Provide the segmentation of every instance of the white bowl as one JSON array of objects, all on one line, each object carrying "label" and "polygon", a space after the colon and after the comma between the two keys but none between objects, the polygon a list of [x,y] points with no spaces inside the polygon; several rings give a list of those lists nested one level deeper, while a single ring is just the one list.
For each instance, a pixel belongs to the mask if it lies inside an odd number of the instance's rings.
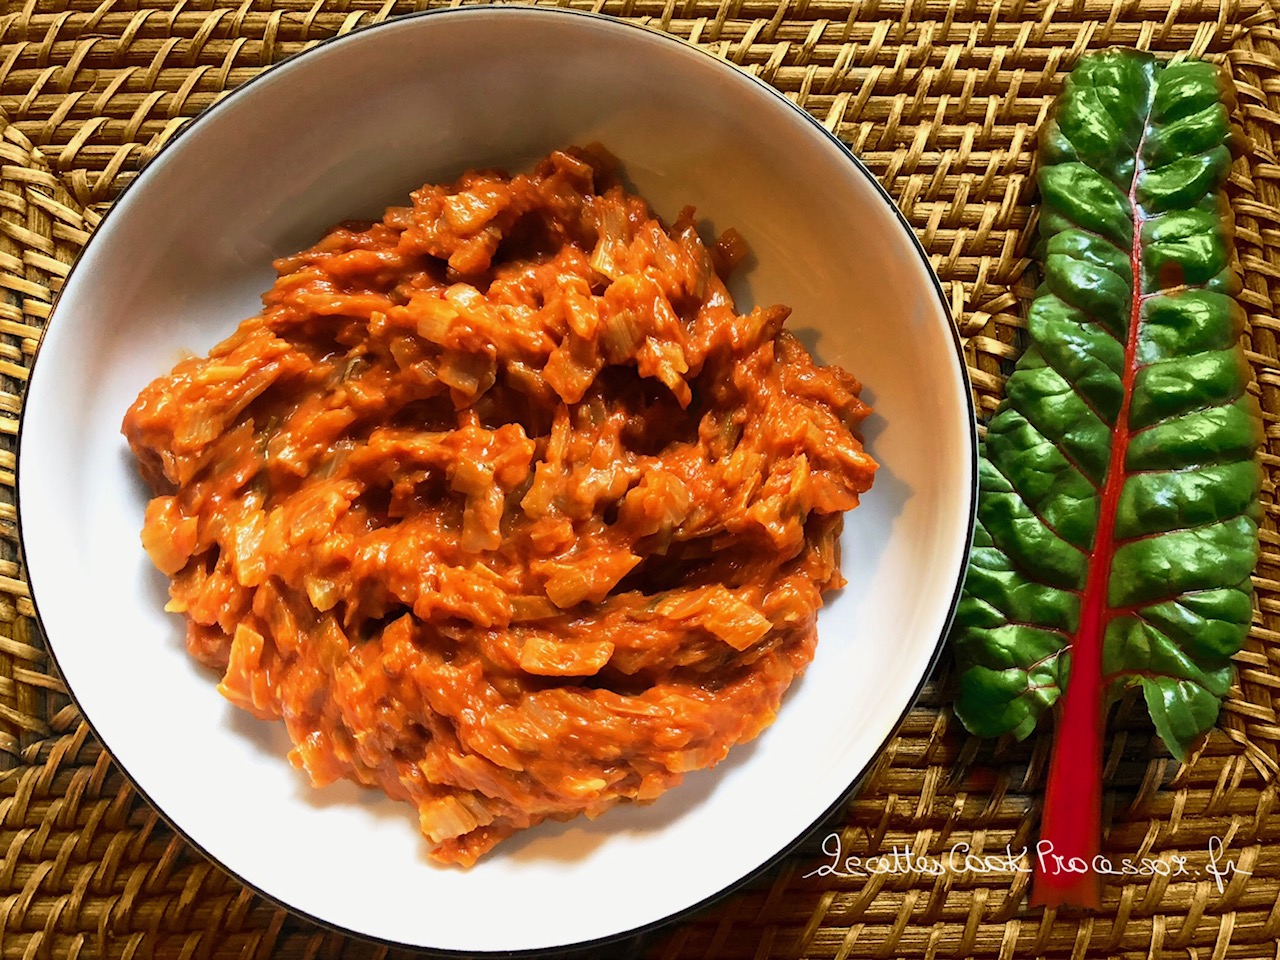
[{"label": "white bowl", "polygon": [[[476,952],[560,947],[637,931],[704,903],[777,858],[847,796],[893,734],[938,654],[963,578],[974,508],[976,439],[964,363],[941,290],[908,226],[870,174],[820,126],[767,86],[670,37],[597,16],[529,8],[467,8],[405,17],[318,46],[264,74],[206,112],[148,165],[96,231],[60,295],[29,388],[20,436],[19,506],[24,550],[41,622],[74,698],[120,766],[163,816],[212,859],[272,899],[334,927],[397,944]],[[506,843],[469,872],[431,864],[412,809],[348,784],[314,791],[286,761],[286,733],[232,708],[183,650],[181,618],[162,613],[166,584],[138,543],[147,493],[119,431],[122,415],[140,389],[188,351],[202,353],[257,311],[275,256],[307,246],[330,224],[400,203],[411,188],[478,166],[520,165],[558,146],[600,141],[619,157],[636,188],[667,219],[690,202],[719,229],[733,224],[748,240],[757,262],[739,284],[740,304],[781,302],[795,307],[791,325],[825,362],[838,362],[862,379],[877,413],[867,424],[868,447],[882,465],[873,489],[847,520],[842,552],[849,585],[820,615],[817,659],[785,700],[776,724],[714,771],[701,771],[652,805],[617,807],[598,820],[544,825]]]}]

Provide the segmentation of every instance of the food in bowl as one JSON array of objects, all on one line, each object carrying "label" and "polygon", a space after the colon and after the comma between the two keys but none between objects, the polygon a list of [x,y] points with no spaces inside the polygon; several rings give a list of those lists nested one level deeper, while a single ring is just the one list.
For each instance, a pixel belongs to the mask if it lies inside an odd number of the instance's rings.
[{"label": "food in bowl", "polygon": [[338,225],[310,250],[280,260],[263,308],[203,358],[188,358],[144,389],[124,417],[123,431],[154,494],[141,539],[156,566],[171,579],[169,610],[184,614],[189,653],[222,674],[221,692],[260,718],[283,719],[294,746],[289,757],[319,786],[346,777],[415,804],[434,859],[468,866],[510,834],[548,819],[596,816],[620,800],[648,802],[770,725],[784,692],[812,659],[823,592],[842,586],[837,545],[843,516],[872,485],[876,467],[855,432],[869,411],[851,374],[819,363],[782,327],[790,311],[778,305],[738,314],[724,280],[745,249],[734,233],[706,246],[687,207],[668,227],[620,184],[608,154],[594,148],[553,152],[527,176],[473,170],[447,186],[426,185],[374,223]]}]

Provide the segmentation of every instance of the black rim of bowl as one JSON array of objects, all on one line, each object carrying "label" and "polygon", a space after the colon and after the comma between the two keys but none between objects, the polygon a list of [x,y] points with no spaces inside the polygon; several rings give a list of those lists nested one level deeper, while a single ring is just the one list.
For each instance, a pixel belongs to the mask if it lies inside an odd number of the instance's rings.
[{"label": "black rim of bowl", "polygon": [[[145,178],[148,168],[208,115],[221,110],[243,92],[297,60],[338,42],[411,20],[447,16],[456,17],[510,11],[546,17],[579,18],[663,40],[696,57],[706,57],[745,82],[763,90],[805,120],[839,150],[891,210],[911,242],[930,281],[944,317],[951,317],[946,295],[924,249],[909,222],[879,181],[839,138],[769,84],[726,63],[679,37],[605,14],[572,9],[496,4],[414,11],[344,34],[325,38],[306,50],[290,55],[239,86],[181,127],[117,196],[69,270],[61,289],[69,287],[76,269],[125,194]],[[134,789],[182,839],[247,888],[279,907],[336,932],[392,947],[407,948],[444,957],[534,957],[606,946],[645,935],[695,914],[731,894],[775,866],[832,817],[858,789],[874,763],[874,757],[820,815],[778,851],[734,881],[702,899],[664,917],[601,937],[559,945],[508,950],[458,950],[397,941],[346,927],[307,912],[253,884],[211,854],[162,809],[118,759],[66,683],[68,693],[93,734]],[[947,613],[925,670],[890,731],[873,756],[880,756],[895,736],[940,659],[962,591],[975,522],[977,495],[977,434],[971,384],[958,331],[953,323],[948,321],[970,423],[970,487],[966,546]],[[20,550],[24,542],[21,503],[22,459],[20,455],[27,408],[24,402],[16,440],[18,453],[14,483]],[[62,673],[55,646],[44,627],[29,570],[27,576],[35,618],[56,667]],[[41,351],[38,347],[29,369],[28,388],[34,378]],[[55,300],[45,331],[55,322],[60,295]]]}]

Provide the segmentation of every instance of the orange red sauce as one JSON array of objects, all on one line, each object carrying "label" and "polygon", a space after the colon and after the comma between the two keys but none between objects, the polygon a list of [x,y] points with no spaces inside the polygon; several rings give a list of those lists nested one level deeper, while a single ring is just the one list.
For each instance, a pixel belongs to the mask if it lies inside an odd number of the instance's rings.
[{"label": "orange red sauce", "polygon": [[263,309],[205,357],[188,359],[141,391],[122,428],[153,491],[141,538],[156,566],[172,579],[168,609],[184,615],[189,652],[222,675],[221,693],[261,718],[283,719],[294,744],[290,757],[319,786],[345,776],[415,805],[435,859],[468,866],[506,836],[544,820],[598,815],[619,800],[649,801],[768,726],[784,692],[812,658],[823,591],[841,586],[837,550],[843,515],[872,484],[875,466],[854,432],[867,413],[857,381],[838,367],[820,366],[782,326],[790,311],[778,306],[737,314],[723,277],[745,250],[733,233],[708,249],[686,208],[669,227],[614,181],[610,159],[600,150],[554,152],[528,176],[472,171],[451,185],[423,187],[376,223],[338,225],[311,249],[281,260]]}]

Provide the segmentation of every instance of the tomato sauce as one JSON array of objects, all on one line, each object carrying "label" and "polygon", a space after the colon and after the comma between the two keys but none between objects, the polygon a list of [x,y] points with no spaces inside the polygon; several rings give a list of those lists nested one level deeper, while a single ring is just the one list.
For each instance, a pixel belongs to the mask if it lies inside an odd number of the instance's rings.
[{"label": "tomato sauce", "polygon": [[284,720],[294,746],[289,758],[318,786],[346,777],[414,804],[435,859],[468,866],[511,833],[546,820],[598,815],[620,800],[647,802],[769,726],[784,692],[812,659],[823,592],[843,585],[837,551],[843,516],[871,486],[876,466],[855,433],[868,411],[850,374],[818,363],[782,326],[790,311],[776,306],[738,314],[723,279],[747,251],[734,232],[706,246],[687,208],[668,227],[618,183],[608,154],[591,148],[553,153],[526,176],[476,170],[447,185],[423,187],[377,222],[338,225],[312,248],[281,260],[263,309],[206,356],[186,359],[140,393],[122,428],[153,491],[141,538],[155,565],[171,579],[169,610],[184,616],[189,652],[221,675],[220,692],[258,717]]}]

